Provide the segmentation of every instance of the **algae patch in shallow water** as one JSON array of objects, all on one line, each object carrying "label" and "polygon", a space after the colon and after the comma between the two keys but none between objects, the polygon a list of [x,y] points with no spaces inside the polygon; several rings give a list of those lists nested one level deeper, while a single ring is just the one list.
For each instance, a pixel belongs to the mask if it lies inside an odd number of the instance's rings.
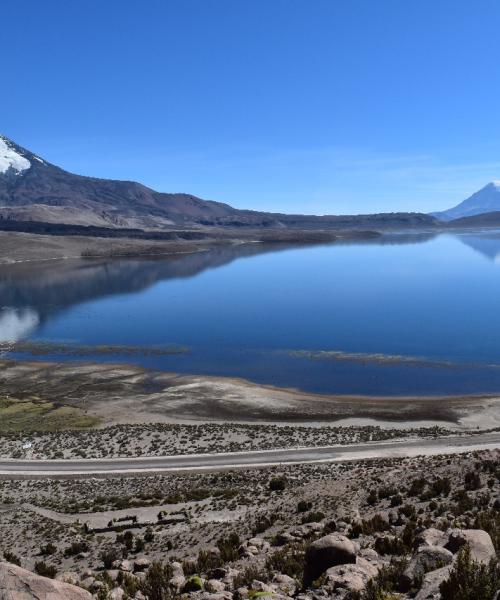
[{"label": "algae patch in shallow water", "polygon": [[339,350],[321,350],[317,351],[303,350],[291,350],[287,352],[289,356],[302,359],[339,361],[352,362],[364,364],[375,364],[379,366],[386,366],[401,365],[419,367],[431,367],[449,369],[500,369],[500,364],[464,363],[446,360],[441,360],[425,357],[406,355],[396,355],[381,353],[348,352]]},{"label": "algae patch in shallow water", "polygon": [[87,345],[73,344],[39,341],[0,342],[0,352],[6,352],[27,353],[35,356],[46,355],[81,356],[89,356],[94,355],[99,356],[110,355],[133,356],[160,356],[186,354],[190,352],[189,348],[182,346],[141,346],[119,345]]},{"label": "algae patch in shallow water", "polygon": [[82,429],[96,426],[100,422],[97,418],[87,415],[79,408],[36,399],[22,400],[0,397],[0,433],[15,432],[48,432],[69,429]]}]

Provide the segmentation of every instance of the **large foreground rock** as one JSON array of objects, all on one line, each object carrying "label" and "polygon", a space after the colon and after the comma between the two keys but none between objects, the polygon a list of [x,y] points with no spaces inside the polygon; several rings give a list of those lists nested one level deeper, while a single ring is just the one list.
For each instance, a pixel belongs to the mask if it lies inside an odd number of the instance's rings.
[{"label": "large foreground rock", "polygon": [[423,578],[426,573],[434,571],[442,567],[449,565],[453,562],[453,554],[448,550],[442,547],[436,546],[422,546],[418,548],[417,552],[412,558],[406,568],[402,576],[402,583],[406,590],[409,590],[413,582],[417,581]]},{"label": "large foreground rock", "polygon": [[424,577],[422,585],[414,600],[441,600],[441,595],[439,589],[441,583],[449,578],[452,566],[448,565],[426,574]]},{"label": "large foreground rock", "polygon": [[453,553],[458,552],[464,545],[469,545],[471,556],[474,560],[485,564],[489,563],[491,559],[496,558],[496,553],[490,536],[486,531],[482,530],[466,529],[468,530],[454,529],[449,534],[448,542],[445,547]]},{"label": "large foreground rock", "polygon": [[356,564],[344,564],[329,568],[326,572],[326,583],[329,589],[334,591],[340,589],[350,592],[360,592],[364,590],[369,580],[375,577],[378,573],[379,568],[362,557],[357,557]]},{"label": "large foreground rock", "polygon": [[345,536],[335,533],[323,537],[317,540],[310,545],[306,552],[305,558],[304,585],[308,586],[328,569],[337,565],[352,564],[356,562],[356,548],[353,542]]},{"label": "large foreground rock", "polygon": [[92,595],[88,592],[78,587],[62,582],[43,577],[10,563],[0,562],[0,600],[92,600]]}]

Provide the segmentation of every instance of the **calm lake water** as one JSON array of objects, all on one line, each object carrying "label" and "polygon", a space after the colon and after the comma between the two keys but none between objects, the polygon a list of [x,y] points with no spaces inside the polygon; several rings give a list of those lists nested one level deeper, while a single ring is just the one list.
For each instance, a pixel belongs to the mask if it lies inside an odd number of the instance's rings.
[{"label": "calm lake water", "polygon": [[[63,261],[0,267],[0,341],[40,340],[82,345],[185,346],[190,352],[175,355],[83,356],[77,359],[130,362],[177,372],[245,377],[253,381],[320,392],[379,394],[426,394],[500,391],[500,232],[453,235],[392,235],[374,243],[300,247],[287,247],[254,245],[154,260]],[[74,356],[58,356],[56,360],[75,360]],[[49,353],[36,358],[47,360],[55,357]]]}]

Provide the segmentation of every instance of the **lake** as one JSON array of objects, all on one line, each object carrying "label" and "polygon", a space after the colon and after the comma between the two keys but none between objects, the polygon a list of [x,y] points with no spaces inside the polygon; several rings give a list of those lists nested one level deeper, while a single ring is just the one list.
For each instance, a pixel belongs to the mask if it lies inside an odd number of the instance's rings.
[{"label": "lake", "polygon": [[[388,235],[375,242],[301,247],[255,244],[219,248],[215,251],[157,259],[58,261],[0,267],[0,342],[35,342],[3,355],[24,358],[35,354],[36,359],[121,361],[177,372],[242,377],[256,382],[326,393],[392,395],[421,394],[455,394],[500,391],[500,232],[428,235]],[[98,353],[80,346],[107,345],[133,347],[135,351]],[[143,353],[139,347],[184,348],[182,353]],[[57,344],[79,347],[78,353],[64,353]],[[36,342],[52,342],[41,352],[36,350]]]}]

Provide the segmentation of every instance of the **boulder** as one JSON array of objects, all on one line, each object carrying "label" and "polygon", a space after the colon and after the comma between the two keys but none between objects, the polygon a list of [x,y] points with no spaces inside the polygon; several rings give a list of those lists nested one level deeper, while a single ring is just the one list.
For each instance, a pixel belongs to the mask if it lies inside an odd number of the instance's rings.
[{"label": "boulder", "polygon": [[28,600],[39,599],[62,600],[93,600],[90,593],[78,587],[64,582],[43,577],[10,563],[0,562],[0,600]]},{"label": "boulder", "polygon": [[132,572],[133,570],[133,566],[130,560],[123,560],[119,562],[118,568],[119,570],[125,572]]},{"label": "boulder", "polygon": [[147,570],[151,564],[151,562],[148,558],[144,557],[139,557],[134,560],[133,566],[134,572]]},{"label": "boulder", "polygon": [[492,558],[496,558],[496,553],[490,536],[485,530],[459,529],[453,529],[449,534],[448,542],[445,547],[453,553],[457,552],[464,546],[468,544],[471,552],[471,557],[476,561],[487,564]]},{"label": "boulder", "polygon": [[182,575],[174,575],[169,581],[169,585],[176,593],[180,593],[181,589],[183,589],[186,583],[186,578]]},{"label": "boulder", "polygon": [[77,585],[80,580],[78,573],[71,571],[66,571],[58,574],[55,578],[58,582],[59,581],[73,585]]},{"label": "boulder", "polygon": [[326,571],[326,582],[328,587],[332,590],[342,589],[351,592],[361,592],[365,588],[368,581],[377,575],[378,571],[378,567],[362,557],[358,557],[355,564],[345,564],[332,567]]},{"label": "boulder", "polygon": [[330,568],[339,565],[348,564],[352,564],[356,562],[356,548],[352,541],[340,534],[335,533],[323,537],[313,542],[306,551],[305,558],[304,585],[307,587],[316,579]]},{"label": "boulder", "polygon": [[443,546],[447,543],[448,535],[444,532],[435,528],[429,528],[424,530],[417,534],[415,539],[415,543],[417,547],[424,546]]},{"label": "boulder", "polygon": [[441,596],[439,589],[442,582],[448,579],[452,567],[449,565],[428,573],[424,577],[422,585],[414,600],[440,600]]},{"label": "boulder", "polygon": [[108,595],[109,600],[121,600],[125,597],[125,593],[123,589],[119,587],[118,588],[114,588]]},{"label": "boulder", "polygon": [[205,589],[209,592],[213,593],[217,593],[225,591],[225,584],[219,579],[209,579],[206,583],[205,585]]},{"label": "boulder", "polygon": [[182,563],[175,561],[171,563],[172,573],[173,576],[182,576],[184,575]]},{"label": "boulder", "polygon": [[448,550],[439,546],[421,546],[417,551],[408,564],[402,576],[402,583],[406,590],[409,590],[414,580],[418,580],[423,577],[426,573],[434,571],[443,567],[449,565],[453,562],[453,554]]},{"label": "boulder", "polygon": [[291,577],[284,574],[278,573],[273,576],[272,582],[278,590],[288,595],[292,595],[296,592],[297,585],[296,581]]}]

